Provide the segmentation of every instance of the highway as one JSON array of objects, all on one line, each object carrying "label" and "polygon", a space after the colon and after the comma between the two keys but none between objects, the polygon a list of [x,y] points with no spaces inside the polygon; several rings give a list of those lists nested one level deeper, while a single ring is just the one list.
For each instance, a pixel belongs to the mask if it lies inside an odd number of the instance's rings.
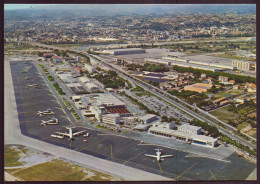
[{"label": "highway", "polygon": [[140,181],[149,180],[171,180],[171,179],[158,175],[147,172],[120,164],[109,161],[92,156],[65,148],[51,144],[35,139],[22,135],[20,128],[16,103],[13,86],[12,78],[9,61],[5,60],[4,65],[4,72],[5,78],[10,80],[5,80],[4,87],[4,97],[5,95],[4,104],[4,120],[5,124],[4,129],[4,144],[18,144],[26,146],[45,152],[55,155],[58,157],[64,158],[70,160],[74,162],[81,163],[85,165],[89,168],[102,172],[116,176],[125,180],[136,180]]},{"label": "highway", "polygon": [[[116,71],[121,75],[127,79],[139,85],[148,91],[149,91],[173,105],[195,118],[206,122],[217,127],[223,134],[228,136],[233,139],[240,142],[242,144],[251,148],[256,148],[256,145],[255,145],[248,141],[232,133],[234,129],[230,127],[230,125],[225,124],[225,128],[222,127],[213,122],[208,119],[209,118],[207,114],[203,114],[208,118],[206,118],[199,114],[176,102],[177,101],[183,103],[188,106],[192,106],[182,101],[176,97],[173,96],[149,84],[148,84],[141,80],[128,74],[124,71],[116,67],[111,64],[109,64],[101,58],[95,55],[87,55],[90,57],[95,58],[99,60],[105,65]],[[29,43],[35,46],[56,49],[61,50],[65,50],[58,47],[56,47],[49,45],[38,43]],[[80,51],[67,49],[67,50],[75,52],[82,53],[84,53]],[[177,100],[175,101],[174,101],[168,97],[174,98]],[[224,40],[227,41],[232,41],[230,40]],[[231,40],[234,41],[238,41],[236,40]]]}]

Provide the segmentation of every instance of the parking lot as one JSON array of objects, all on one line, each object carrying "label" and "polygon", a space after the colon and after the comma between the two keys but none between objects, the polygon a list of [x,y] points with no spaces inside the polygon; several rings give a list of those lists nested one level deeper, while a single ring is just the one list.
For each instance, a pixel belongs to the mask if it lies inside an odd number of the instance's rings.
[{"label": "parking lot", "polygon": [[[70,122],[63,110],[59,108],[59,104],[38,72],[34,64],[30,62],[27,64],[18,60],[17,62],[11,62],[11,67],[17,106],[21,130],[23,134],[44,141],[78,151],[101,158],[113,161],[130,166],[178,180],[228,180],[230,179],[243,180],[255,169],[254,165],[239,157],[235,153],[226,158],[229,162],[225,162],[207,158],[190,156],[189,153],[169,148],[160,147],[163,148],[163,154],[171,154],[175,157],[168,158],[161,162],[153,162],[153,158],[145,157],[144,154],[156,154],[155,150],[158,146],[153,145],[124,137],[118,134],[113,134],[107,131],[102,131],[86,128],[81,123],[75,124],[75,131],[86,129],[90,133],[90,137],[85,138],[81,136],[78,137],[70,144],[67,138],[61,139],[52,138],[50,135],[57,131],[62,132],[66,130],[63,126],[69,126]],[[59,124],[55,125],[39,126],[41,120],[50,120],[53,116],[59,119]],[[50,108],[57,114],[40,117],[36,115],[37,111],[42,111],[48,108]],[[34,84],[37,83],[40,87],[36,89],[31,89],[27,88],[27,84]],[[27,73],[21,73],[22,69],[27,66],[32,66],[31,70]],[[27,75],[31,79],[24,80]],[[86,139],[87,143],[82,142]]]}]

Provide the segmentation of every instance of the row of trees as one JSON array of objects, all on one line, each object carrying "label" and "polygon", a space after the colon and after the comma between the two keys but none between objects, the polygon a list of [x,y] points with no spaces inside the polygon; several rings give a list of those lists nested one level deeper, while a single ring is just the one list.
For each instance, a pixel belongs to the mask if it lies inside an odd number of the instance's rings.
[{"label": "row of trees", "polygon": [[189,124],[196,126],[202,127],[204,130],[208,131],[208,132],[211,136],[215,138],[221,135],[221,134],[218,129],[214,126],[210,125],[205,122],[203,122],[199,120],[194,120],[189,122],[191,123]]},{"label": "row of trees", "polygon": [[216,72],[205,70],[199,69],[195,69],[191,67],[183,67],[175,65],[173,66],[173,70],[175,70],[182,73],[187,72],[191,72],[195,74],[198,78],[202,73],[208,74],[206,75],[215,79],[218,79],[218,76],[224,76],[229,77],[229,80],[234,80],[238,83],[245,83],[247,82],[256,83],[256,78],[248,76],[244,76],[233,74],[222,72]]},{"label": "row of trees", "polygon": [[114,71],[111,70],[107,72],[107,76],[105,77],[104,78],[103,74],[98,74],[95,78],[99,81],[105,85],[105,88],[114,88],[125,87],[125,80],[118,76],[118,74]]},{"label": "row of trees", "polygon": [[58,83],[53,83],[53,87],[57,90],[59,95],[65,95],[65,92],[63,92],[62,87],[61,89]]},{"label": "row of trees", "polygon": [[165,72],[170,70],[164,65],[162,64],[151,64],[147,63],[143,65],[137,64],[129,64],[125,66],[127,66],[129,70],[133,70],[136,71],[139,67],[142,71],[157,72]]}]

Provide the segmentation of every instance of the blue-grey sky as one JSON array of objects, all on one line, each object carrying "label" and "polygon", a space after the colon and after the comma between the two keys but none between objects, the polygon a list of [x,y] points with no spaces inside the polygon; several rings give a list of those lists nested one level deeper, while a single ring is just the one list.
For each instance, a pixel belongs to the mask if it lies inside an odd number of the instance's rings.
[{"label": "blue-grey sky", "polygon": [[6,10],[21,9],[32,8],[36,6],[45,6],[48,4],[4,4],[4,9]]}]

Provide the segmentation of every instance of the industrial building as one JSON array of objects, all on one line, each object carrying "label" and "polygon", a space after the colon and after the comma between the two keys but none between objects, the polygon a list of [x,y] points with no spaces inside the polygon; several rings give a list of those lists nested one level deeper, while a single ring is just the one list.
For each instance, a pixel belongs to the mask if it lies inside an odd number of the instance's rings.
[{"label": "industrial building", "polygon": [[192,144],[209,147],[213,148],[213,147],[217,145],[218,141],[216,138],[213,138],[208,136],[193,134],[185,132],[177,131],[179,130],[174,130],[166,128],[157,127],[151,126],[153,127],[149,128],[148,133],[151,134],[165,137],[169,138],[173,138],[184,141],[187,143]]},{"label": "industrial building", "polygon": [[195,83],[197,84],[189,85],[185,86],[184,89],[186,91],[192,91],[200,93],[204,92],[208,92],[206,91],[212,87],[212,86],[211,84],[201,83]]},{"label": "industrial building", "polygon": [[139,54],[147,52],[144,50],[146,49],[135,48],[131,48],[129,49],[119,49],[103,50],[102,53],[105,54],[118,55],[122,55],[135,54]]},{"label": "industrial building", "polygon": [[98,91],[99,90],[98,86],[93,83],[89,82],[87,83],[85,83],[85,85],[88,91],[95,92],[93,91]]},{"label": "industrial building", "polygon": [[90,79],[84,76],[82,77],[80,77],[78,78],[81,83],[84,84],[92,82],[90,80]]},{"label": "industrial building", "polygon": [[103,114],[102,117],[102,123],[110,124],[112,125],[116,125],[120,124],[120,115],[117,113],[113,114]]},{"label": "industrial building", "polygon": [[143,124],[147,124],[152,122],[158,119],[158,117],[156,115],[152,114],[148,114],[144,116],[139,118],[139,119]]},{"label": "industrial building", "polygon": [[95,72],[95,68],[93,66],[86,64],[84,64],[84,69],[88,71],[90,73],[91,73]]},{"label": "industrial building", "polygon": [[[131,114],[127,109],[124,103],[112,95],[108,93],[101,93],[97,94],[89,94],[79,97],[81,98],[80,100],[82,103],[86,108],[86,110],[89,110],[95,117],[98,121],[102,122],[102,117],[107,114],[118,114],[120,118],[123,117],[127,117],[131,116]],[[103,122],[105,123],[111,121],[112,115],[111,116],[107,116],[105,121]],[[74,101],[78,101],[78,97],[73,97]],[[115,119],[114,123],[115,122],[121,121],[116,118]],[[92,114],[87,114],[90,115]]]},{"label": "industrial building", "polygon": [[244,61],[233,60],[232,62],[232,66],[238,69],[249,71],[254,69],[253,66],[255,64],[254,62]]}]

